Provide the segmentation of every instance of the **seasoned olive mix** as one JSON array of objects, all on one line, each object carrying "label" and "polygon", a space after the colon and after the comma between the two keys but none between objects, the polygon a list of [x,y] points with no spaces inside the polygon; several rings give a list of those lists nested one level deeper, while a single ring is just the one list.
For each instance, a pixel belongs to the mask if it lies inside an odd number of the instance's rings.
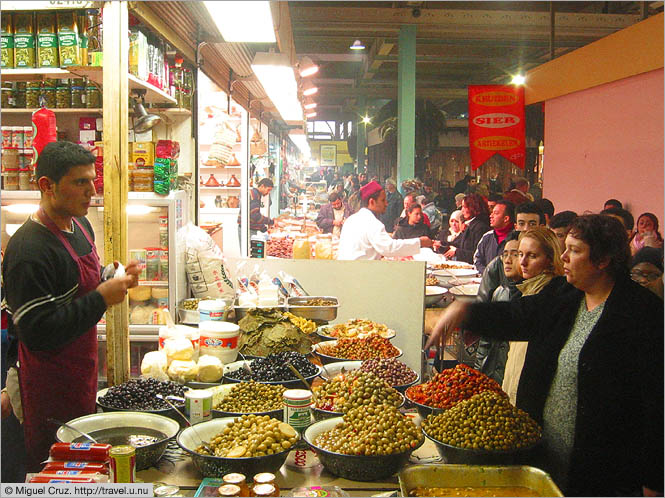
[{"label": "seasoned olive mix", "polygon": [[414,371],[405,364],[394,358],[388,358],[386,359],[372,359],[364,361],[361,366],[360,370],[374,373],[392,386],[399,386],[407,384],[416,380],[417,376],[416,372]]},{"label": "seasoned olive mix", "polygon": [[357,370],[349,373],[339,375],[321,385],[318,389],[314,389],[317,398],[316,407],[323,410],[341,413],[346,413],[351,409],[366,405],[372,405],[387,404],[393,406],[400,406],[402,399],[398,392],[374,374],[369,372],[362,372]]},{"label": "seasoned olive mix", "polygon": [[283,394],[286,389],[284,386],[278,385],[261,384],[254,381],[236,384],[224,398],[214,408],[221,411],[232,413],[253,413],[264,412],[283,408]]},{"label": "seasoned olive mix", "polygon": [[430,414],[422,425],[424,431],[431,437],[446,444],[457,447],[469,449],[480,449],[494,451],[504,451],[515,450],[531,446],[541,439],[541,430],[537,423],[524,411],[512,406],[507,398],[497,393],[486,391],[475,395],[469,399],[460,402],[448,410],[435,416]]},{"label": "seasoned olive mix", "polygon": [[[222,431],[209,441],[209,446],[214,452],[215,457],[240,458],[257,457],[275,454],[288,450],[294,446],[297,440],[296,432],[290,425],[266,416],[245,415],[234,419],[234,422],[225,427]],[[196,452],[205,455],[211,455],[202,445],[197,448]]]},{"label": "seasoned olive mix", "polygon": [[328,451],[350,455],[386,455],[406,452],[418,446],[423,439],[423,435],[412,421],[403,415],[393,405],[362,405],[347,412],[343,418],[343,422],[331,430],[320,435],[314,440],[317,446]]}]

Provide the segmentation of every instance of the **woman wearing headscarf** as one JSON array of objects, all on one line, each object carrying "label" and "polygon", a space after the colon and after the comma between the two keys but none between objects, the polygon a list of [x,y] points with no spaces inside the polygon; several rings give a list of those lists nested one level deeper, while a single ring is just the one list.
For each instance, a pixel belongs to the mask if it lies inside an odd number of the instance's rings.
[{"label": "woman wearing headscarf", "polygon": [[612,217],[592,214],[576,217],[566,238],[566,249],[562,256],[565,277],[555,277],[539,293],[508,302],[466,304],[455,301],[446,310],[433,330],[426,347],[448,340],[456,328],[462,327],[479,335],[508,340],[527,340],[529,345],[517,393],[517,407],[525,411],[543,427],[542,461],[534,463],[549,472],[566,496],[656,496],[663,493],[663,302],[651,292],[629,278],[628,271],[629,251],[627,234],[621,222]]},{"label": "woman wearing headscarf", "polygon": [[470,194],[465,196],[462,202],[462,214],[465,220],[466,228],[462,234],[449,244],[449,248],[445,248],[444,257],[473,264],[473,255],[476,250],[479,241],[486,232],[490,230],[489,223],[489,216],[487,204],[481,196],[477,194]]}]

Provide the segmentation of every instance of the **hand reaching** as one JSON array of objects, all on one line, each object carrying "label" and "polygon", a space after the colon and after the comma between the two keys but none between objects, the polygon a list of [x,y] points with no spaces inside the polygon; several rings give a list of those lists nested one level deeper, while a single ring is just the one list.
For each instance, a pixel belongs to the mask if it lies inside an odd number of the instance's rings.
[{"label": "hand reaching", "polygon": [[456,328],[458,328],[463,321],[467,313],[469,304],[455,301],[447,307],[433,329],[425,346],[425,349],[435,346],[445,344],[448,340]]}]

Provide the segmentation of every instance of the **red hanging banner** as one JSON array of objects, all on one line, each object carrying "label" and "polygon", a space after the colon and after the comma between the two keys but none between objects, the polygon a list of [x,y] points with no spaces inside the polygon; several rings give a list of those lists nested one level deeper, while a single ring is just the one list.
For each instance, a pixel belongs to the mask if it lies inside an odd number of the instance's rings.
[{"label": "red hanging banner", "polygon": [[475,170],[496,153],[501,155],[519,167],[523,169],[525,164],[525,136],[524,87],[512,85],[480,85],[468,87],[469,131],[469,140],[471,163],[472,170]]}]

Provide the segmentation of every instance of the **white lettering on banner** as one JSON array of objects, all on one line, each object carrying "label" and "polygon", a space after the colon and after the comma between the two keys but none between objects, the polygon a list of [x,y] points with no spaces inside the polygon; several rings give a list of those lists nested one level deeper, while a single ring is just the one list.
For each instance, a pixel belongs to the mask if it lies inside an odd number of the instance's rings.
[{"label": "white lettering on banner", "polygon": [[514,115],[505,113],[491,113],[477,116],[473,119],[473,123],[484,128],[503,128],[516,125],[520,122],[520,118]]}]

